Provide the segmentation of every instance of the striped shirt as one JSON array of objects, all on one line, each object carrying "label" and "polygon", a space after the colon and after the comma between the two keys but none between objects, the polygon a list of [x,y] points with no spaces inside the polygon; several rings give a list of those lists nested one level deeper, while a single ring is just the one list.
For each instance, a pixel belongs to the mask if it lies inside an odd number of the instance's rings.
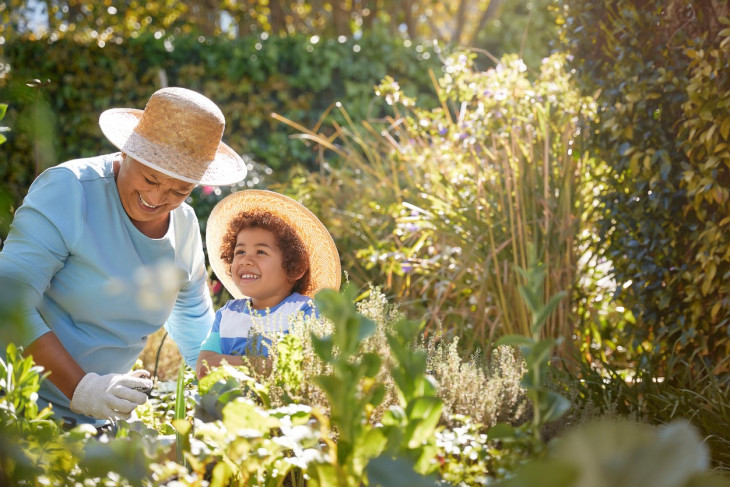
[{"label": "striped shirt", "polygon": [[201,351],[210,351],[227,355],[257,355],[268,356],[268,346],[271,342],[260,334],[271,336],[274,332],[286,332],[289,328],[289,317],[301,312],[304,317],[318,314],[311,298],[297,293],[293,293],[273,308],[264,311],[252,309],[250,299],[244,299],[230,300],[216,312],[214,323],[208,336],[201,346]]}]

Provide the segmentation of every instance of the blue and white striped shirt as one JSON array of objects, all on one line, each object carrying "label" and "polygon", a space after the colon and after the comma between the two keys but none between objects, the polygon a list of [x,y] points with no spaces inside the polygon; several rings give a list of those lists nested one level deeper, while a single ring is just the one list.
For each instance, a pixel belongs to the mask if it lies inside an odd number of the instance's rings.
[{"label": "blue and white striped shirt", "polygon": [[300,312],[306,317],[317,313],[311,298],[297,293],[293,293],[274,307],[265,311],[255,310],[250,306],[250,299],[244,299],[230,300],[216,312],[215,319],[210,333],[201,346],[201,351],[210,351],[227,355],[246,355],[253,351],[257,355],[268,356],[268,346],[263,345],[269,340],[259,340],[249,343],[251,338],[258,338],[252,336],[252,332],[271,334],[278,332],[286,332],[289,328],[289,317]]}]

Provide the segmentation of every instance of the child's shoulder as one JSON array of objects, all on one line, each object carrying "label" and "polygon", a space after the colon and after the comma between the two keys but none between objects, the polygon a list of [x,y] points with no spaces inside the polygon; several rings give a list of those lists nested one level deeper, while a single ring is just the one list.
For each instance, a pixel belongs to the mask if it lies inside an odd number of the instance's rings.
[{"label": "child's shoulder", "polygon": [[221,312],[225,310],[235,312],[250,314],[250,307],[249,303],[250,299],[248,298],[241,299],[232,299],[226,302],[220,309]]},{"label": "child's shoulder", "polygon": [[287,313],[303,312],[305,317],[311,314],[318,315],[313,298],[295,292],[286,298],[281,304],[287,306],[281,306],[286,308]]},{"label": "child's shoulder", "polygon": [[286,298],[285,298],[283,302],[292,303],[299,303],[303,305],[313,302],[313,300],[311,297],[307,296],[295,292],[291,294]]}]

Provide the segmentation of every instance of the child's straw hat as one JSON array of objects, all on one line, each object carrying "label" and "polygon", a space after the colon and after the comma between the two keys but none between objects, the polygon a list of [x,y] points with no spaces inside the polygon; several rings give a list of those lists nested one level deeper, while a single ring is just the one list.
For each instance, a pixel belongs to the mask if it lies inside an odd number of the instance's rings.
[{"label": "child's straw hat", "polygon": [[152,94],[144,110],[120,108],[106,110],[100,115],[99,124],[105,136],[120,150],[142,163],[164,174],[190,183],[209,185],[229,185],[242,180],[246,174],[246,164],[236,152],[221,141],[226,121],[217,105],[203,95],[189,89],[172,87],[161,89]]},{"label": "child's straw hat", "polygon": [[265,190],[244,190],[228,195],[213,208],[207,221],[206,232],[206,245],[210,264],[218,279],[235,299],[240,299],[245,297],[236,286],[227,271],[229,266],[221,257],[221,246],[230,221],[242,212],[266,211],[281,219],[293,229],[302,241],[307,251],[311,278],[309,287],[300,293],[312,297],[320,290],[327,288],[339,291],[341,280],[341,270],[339,254],[330,233],[314,214],[295,200],[281,194]]}]

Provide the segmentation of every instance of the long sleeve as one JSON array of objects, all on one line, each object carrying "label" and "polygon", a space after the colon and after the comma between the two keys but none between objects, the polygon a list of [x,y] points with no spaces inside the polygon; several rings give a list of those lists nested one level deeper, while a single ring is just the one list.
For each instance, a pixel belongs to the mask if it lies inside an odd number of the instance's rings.
[{"label": "long sleeve", "polygon": [[196,241],[191,244],[196,248],[193,252],[193,264],[191,276],[183,285],[178,295],[175,306],[165,325],[167,331],[178,346],[180,352],[188,365],[195,368],[201,345],[209,332],[214,318],[214,314],[207,281],[207,277],[201,240],[198,234],[188,237]]},{"label": "long sleeve", "polygon": [[173,222],[174,227],[171,238],[172,244],[175,248],[176,260],[180,263],[177,267],[187,269],[171,314],[165,324],[165,328],[177,345],[186,363],[194,368],[200,352],[200,347],[211,328],[214,316],[213,306],[208,285],[208,276],[205,266],[205,255],[203,251],[203,242],[198,231],[198,221],[192,208],[186,208],[184,212],[177,213]]},{"label": "long sleeve", "polygon": [[[171,212],[170,226],[166,235],[157,239],[150,238],[140,232],[126,213],[120,199],[113,171],[115,153],[92,158],[70,161],[45,171],[32,186],[22,206],[17,211],[9,237],[0,255],[0,279],[25,287],[27,323],[19,333],[6,333],[8,326],[2,329],[1,339],[23,345],[31,343],[50,330],[82,370],[99,374],[124,373],[131,369],[150,336],[166,324],[188,363],[195,364],[200,344],[208,333],[213,319],[212,305],[206,284],[205,262],[197,219],[191,207],[184,203]],[[39,391],[39,403],[52,403],[57,417],[68,416],[84,422],[91,421],[70,411],[68,398],[49,381],[44,381]]]},{"label": "long sleeve", "polygon": [[31,186],[22,206],[16,212],[8,237],[0,254],[0,276],[6,285],[16,285],[21,288],[16,290],[24,300],[24,328],[20,330],[5,330],[4,341],[11,339],[18,344],[24,347],[51,330],[38,311],[39,303],[55,275],[64,265],[81,232],[84,210],[84,196],[77,178],[69,171],[62,169],[52,169],[41,174]]}]

